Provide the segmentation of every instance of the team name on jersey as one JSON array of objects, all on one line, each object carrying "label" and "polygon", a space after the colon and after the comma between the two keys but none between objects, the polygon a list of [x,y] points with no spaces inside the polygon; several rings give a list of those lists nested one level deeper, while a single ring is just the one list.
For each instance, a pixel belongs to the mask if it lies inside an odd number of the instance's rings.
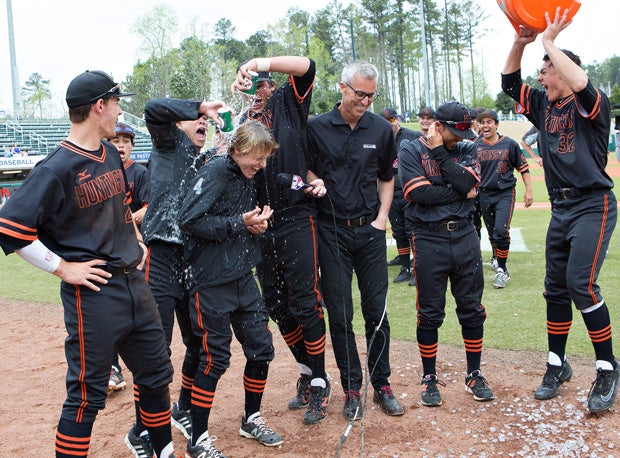
[{"label": "team name on jersey", "polygon": [[509,151],[505,149],[479,149],[477,152],[479,161],[507,160],[508,160],[509,156]]},{"label": "team name on jersey", "polygon": [[433,159],[431,159],[429,154],[423,153],[421,155],[421,164],[425,174],[428,177],[441,176],[441,171],[438,163]]},{"label": "team name on jersey", "polygon": [[125,185],[122,171],[120,170],[114,170],[94,178],[86,182],[80,184],[74,187],[74,191],[78,207],[83,208],[96,205],[114,196],[125,192]]},{"label": "team name on jersey", "polygon": [[561,132],[567,129],[573,129],[573,121],[574,109],[571,109],[570,111],[561,115],[548,115],[545,120],[545,130],[549,133],[554,133]]}]

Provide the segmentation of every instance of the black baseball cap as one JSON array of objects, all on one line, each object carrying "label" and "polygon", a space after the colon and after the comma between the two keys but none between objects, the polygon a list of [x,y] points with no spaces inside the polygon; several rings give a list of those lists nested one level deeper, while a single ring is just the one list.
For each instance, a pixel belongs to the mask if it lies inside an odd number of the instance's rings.
[{"label": "black baseball cap", "polygon": [[472,118],[470,114],[470,110],[464,105],[455,101],[450,101],[439,106],[435,112],[435,120],[438,121],[447,126],[452,133],[460,138],[472,140],[477,136],[471,129]]},{"label": "black baseball cap", "polygon": [[69,109],[96,102],[99,99],[106,99],[110,97],[122,97],[134,95],[136,93],[124,93],[120,91],[120,83],[116,83],[108,74],[102,71],[91,71],[87,70],[73,79],[68,86],[66,94],[66,102]]},{"label": "black baseball cap", "polygon": [[394,119],[398,118],[398,114],[394,108],[388,107],[389,108],[384,108],[381,113],[381,116],[386,119]]},{"label": "black baseball cap", "polygon": [[492,119],[496,122],[500,122],[499,121],[498,115],[496,111],[491,109],[488,109],[481,112],[481,113],[477,115],[477,120],[480,121],[484,118],[488,117]]},{"label": "black baseball cap", "polygon": [[433,118],[435,117],[435,113],[433,109],[430,107],[423,107],[417,114],[417,116],[428,116]]}]

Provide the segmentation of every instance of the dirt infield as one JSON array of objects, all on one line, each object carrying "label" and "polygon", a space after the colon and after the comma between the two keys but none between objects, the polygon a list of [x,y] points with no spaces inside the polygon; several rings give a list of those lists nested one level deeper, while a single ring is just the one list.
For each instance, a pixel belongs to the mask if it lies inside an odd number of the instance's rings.
[{"label": "dirt infield", "polygon": [[[593,361],[581,358],[570,358],[574,371],[573,379],[561,389],[561,397],[540,403],[533,398],[533,390],[541,380],[546,358],[544,353],[485,350],[483,370],[498,399],[488,403],[476,403],[464,389],[464,350],[457,347],[439,346],[439,376],[448,386],[441,388],[444,404],[437,408],[422,407],[419,400],[421,366],[416,343],[397,341],[391,347],[392,386],[406,409],[403,417],[386,417],[373,403],[370,391],[364,420],[355,423],[340,451],[340,457],[480,457],[503,456],[620,457],[620,422],[617,403],[611,411],[599,417],[587,415],[584,405],[594,374]],[[0,319],[3,381],[0,385],[0,439],[4,456],[53,456],[55,428],[64,396],[64,377],[66,368],[63,349],[64,331],[61,306],[0,300],[2,315]],[[232,365],[219,384],[211,417],[210,433],[217,436],[216,444],[228,457],[333,457],[347,425],[341,413],[343,399],[331,348],[326,351],[328,370],[332,377],[333,394],[327,419],[316,426],[304,426],[301,421],[302,412],[287,411],[286,405],[294,390],[297,372],[294,362],[278,332],[274,330],[276,357],[271,366],[262,412],[272,427],[283,435],[285,442],[278,448],[268,448],[239,436],[238,431],[243,405],[242,382],[243,356],[237,344],[233,349]],[[131,389],[109,396],[106,409],[100,413],[94,429],[90,457],[132,457],[124,443],[124,436],[133,421],[134,410]],[[176,334],[173,346],[173,364],[179,369],[182,359],[181,344]],[[174,429],[173,438],[179,453],[185,448],[185,439]],[[171,390],[173,399],[177,399],[180,374],[178,370]],[[132,376],[125,371],[129,383]]]}]

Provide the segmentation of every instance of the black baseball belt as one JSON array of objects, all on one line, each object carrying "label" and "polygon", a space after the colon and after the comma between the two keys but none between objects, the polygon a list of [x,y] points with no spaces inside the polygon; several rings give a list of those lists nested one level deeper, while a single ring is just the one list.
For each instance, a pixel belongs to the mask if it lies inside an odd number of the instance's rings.
[{"label": "black baseball belt", "polygon": [[469,226],[473,224],[472,218],[462,218],[464,219],[459,219],[447,221],[424,223],[426,222],[415,222],[413,225],[414,232],[416,229],[421,230],[436,232],[444,231],[451,232],[459,230]]}]

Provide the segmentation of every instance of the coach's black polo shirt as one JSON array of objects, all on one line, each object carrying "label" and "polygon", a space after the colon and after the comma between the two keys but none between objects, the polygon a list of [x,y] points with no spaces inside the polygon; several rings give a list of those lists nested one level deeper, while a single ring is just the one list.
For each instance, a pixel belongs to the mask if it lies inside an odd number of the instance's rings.
[{"label": "coach's black polo shirt", "polygon": [[380,205],[377,189],[377,180],[390,181],[393,177],[392,164],[396,157],[396,148],[394,136],[390,123],[381,117],[370,112],[366,111],[353,130],[343,119],[338,109],[339,103],[331,111],[310,119],[308,126],[308,168],[324,181],[329,197],[318,199],[319,216],[333,215],[340,219],[354,219],[366,216],[375,218]]}]

